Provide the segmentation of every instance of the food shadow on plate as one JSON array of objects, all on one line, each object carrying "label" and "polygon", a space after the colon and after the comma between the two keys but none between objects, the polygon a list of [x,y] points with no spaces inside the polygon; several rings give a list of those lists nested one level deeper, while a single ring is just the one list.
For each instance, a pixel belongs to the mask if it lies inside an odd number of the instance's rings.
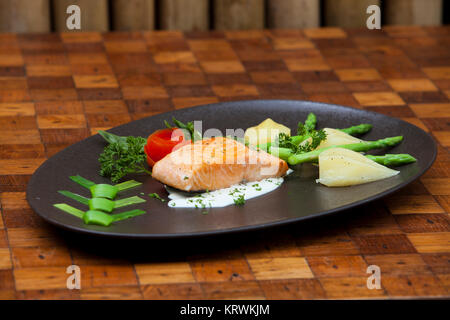
[{"label": "food shadow on plate", "polygon": [[319,239],[323,237],[343,235],[341,237],[348,238],[347,229],[359,221],[367,221],[371,225],[377,225],[377,219],[381,224],[386,216],[386,212],[381,201],[371,205],[364,205],[358,208],[342,211],[326,218],[321,217],[285,226],[272,227],[268,229],[192,238],[160,239],[142,239],[108,238],[55,229],[57,233],[71,249],[84,252],[91,255],[114,260],[118,259],[138,263],[173,261],[184,261],[192,257],[202,257],[226,255],[232,252],[242,252],[250,250],[267,250],[271,246],[284,245],[288,243],[307,243],[312,239]]}]

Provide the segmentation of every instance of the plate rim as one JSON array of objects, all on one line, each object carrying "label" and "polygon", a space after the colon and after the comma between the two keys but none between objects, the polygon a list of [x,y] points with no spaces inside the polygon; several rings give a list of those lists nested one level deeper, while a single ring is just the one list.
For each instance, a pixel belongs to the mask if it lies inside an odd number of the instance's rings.
[{"label": "plate rim", "polygon": [[431,159],[416,176],[393,187],[385,191],[361,200],[335,208],[317,213],[313,215],[279,220],[261,224],[236,227],[207,231],[197,232],[153,234],[139,234],[121,233],[86,229],[61,223],[46,216],[41,214],[34,208],[31,200],[29,191],[39,171],[43,170],[50,159],[67,150],[95,136],[94,134],[73,144],[61,150],[44,161],[33,173],[27,185],[26,192],[26,198],[28,203],[34,212],[36,214],[50,224],[59,227],[63,229],[93,236],[109,237],[119,239],[166,239],[203,237],[219,235],[239,233],[247,231],[254,231],[291,224],[322,217],[363,205],[370,202],[380,199],[395,192],[420,178],[424,173],[428,171],[435,161],[437,157],[437,143],[430,133],[417,126],[402,119],[368,110],[359,109],[341,105],[304,100],[274,99],[255,99],[251,100],[237,100],[199,105],[187,108],[172,110],[125,123],[107,130],[112,132],[132,122],[138,122],[145,121],[149,118],[179,111],[181,112],[194,109],[226,104],[267,102],[282,103],[309,103],[318,107],[322,105],[328,107],[332,106],[337,108],[387,117],[411,126],[415,127],[424,133],[432,142],[433,153]]}]

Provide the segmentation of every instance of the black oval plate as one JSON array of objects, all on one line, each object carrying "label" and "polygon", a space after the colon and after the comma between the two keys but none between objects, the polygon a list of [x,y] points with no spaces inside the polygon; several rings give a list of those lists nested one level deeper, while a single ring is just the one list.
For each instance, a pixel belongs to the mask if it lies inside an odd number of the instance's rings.
[{"label": "black oval plate", "polygon": [[208,214],[202,214],[202,209],[169,208],[166,203],[147,197],[149,193],[167,194],[162,184],[146,175],[131,177],[145,184],[125,193],[120,196],[136,195],[143,192],[147,202],[133,207],[146,210],[147,214],[105,227],[84,224],[82,220],[60,211],[51,205],[64,202],[85,210],[84,206],[58,194],[57,190],[68,190],[89,196],[88,191],[69,180],[69,176],[78,174],[98,183],[106,183],[110,181],[98,175],[99,165],[97,160],[106,143],[99,135],[95,135],[69,147],[50,158],[36,170],[29,183],[27,191],[27,200],[36,213],[52,224],[76,231],[106,236],[134,238],[154,238],[187,237],[225,233],[270,227],[334,213],[363,204],[390,194],[410,183],[424,173],[433,163],[437,153],[435,141],[421,129],[404,121],[376,113],[341,106],[303,101],[265,100],[220,103],[173,111],[139,120],[111,129],[113,133],[124,136],[130,135],[147,137],[151,132],[164,127],[163,120],[170,120],[173,116],[182,121],[203,120],[203,130],[210,128],[227,129],[246,128],[257,124],[269,117],[288,126],[295,131],[298,122],[304,120],[309,112],[313,112],[317,115],[319,128],[327,127],[341,128],[362,123],[371,123],[375,127],[363,139],[374,140],[390,136],[403,135],[405,141],[388,152],[395,153],[411,153],[419,162],[399,167],[400,174],[391,178],[358,186],[335,188],[329,188],[316,183],[318,172],[316,167],[308,164],[298,167],[277,190],[261,197],[249,200],[242,206],[232,206],[210,209]]}]

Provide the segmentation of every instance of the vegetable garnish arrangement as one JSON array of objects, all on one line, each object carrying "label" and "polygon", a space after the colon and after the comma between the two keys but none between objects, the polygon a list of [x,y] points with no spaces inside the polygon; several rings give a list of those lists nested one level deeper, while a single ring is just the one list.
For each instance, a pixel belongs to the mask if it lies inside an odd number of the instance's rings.
[{"label": "vegetable garnish arrangement", "polygon": [[[257,145],[261,149],[273,154],[286,161],[291,167],[308,162],[319,164],[319,177],[317,181],[329,187],[348,186],[370,182],[387,178],[400,173],[384,166],[399,166],[417,161],[410,154],[388,154],[381,156],[368,155],[364,156],[360,153],[376,149],[392,147],[398,144],[403,140],[402,136],[390,137],[373,141],[365,141],[353,136],[365,134],[372,129],[372,124],[360,124],[348,128],[338,129],[327,128],[316,130],[317,117],[311,112],[303,123],[299,122],[296,136],[291,136],[287,133],[280,133],[278,137]],[[251,136],[259,137],[258,126],[246,130],[255,130]],[[281,126],[272,121],[274,129]],[[250,131],[245,133],[250,137]]]},{"label": "vegetable garnish arrangement", "polygon": [[134,196],[117,200],[114,200],[117,194],[122,191],[141,185],[141,183],[133,180],[131,180],[114,185],[104,184],[97,184],[78,175],[69,178],[81,186],[90,190],[92,198],[88,198],[72,192],[63,190],[57,192],[71,199],[88,206],[89,210],[85,212],[64,203],[53,204],[55,207],[65,212],[80,218],[87,224],[92,224],[104,226],[108,226],[112,223],[134,217],[145,213],[145,211],[137,209],[127,211],[112,215],[111,214],[115,209],[131,205],[142,203],[147,201],[137,196]]},{"label": "vegetable garnish arrangement", "polygon": [[127,137],[122,137],[100,130],[99,133],[109,144],[100,156],[99,161],[101,165],[100,174],[101,176],[110,177],[112,182],[117,182],[128,174],[137,173],[151,173],[145,167],[144,165],[146,158],[144,151],[144,147],[146,143],[145,139],[141,137],[135,137],[131,136]]},{"label": "vegetable garnish arrangement", "polygon": [[151,173],[145,166],[146,161],[151,168],[155,162],[160,160],[175,149],[193,141],[201,139],[200,133],[195,131],[193,123],[189,122],[185,124],[173,118],[174,126],[165,121],[166,129],[157,130],[149,136],[147,140],[141,137],[127,136],[129,137],[121,137],[105,131],[99,130],[99,133],[109,144],[100,155],[99,160],[101,166],[100,171],[100,176],[109,177],[112,182],[118,182],[128,174],[139,173],[146,173],[151,175]]},{"label": "vegetable garnish arrangement", "polygon": [[[203,138],[199,132],[195,131],[193,122],[184,123],[173,118],[173,125],[164,120],[166,128],[155,131],[146,139],[139,137],[121,137],[102,131],[98,132],[109,144],[99,158],[101,166],[100,174],[111,178],[111,182],[117,182],[129,173],[148,173],[155,179],[170,187],[168,206],[173,207],[188,207],[203,208],[227,206],[231,204],[242,205],[251,198],[260,196],[277,188],[283,181],[283,177],[291,172],[290,165],[293,169],[304,163],[314,163],[319,165],[319,176],[317,182],[329,187],[348,186],[389,178],[400,172],[385,166],[396,166],[416,162],[415,158],[408,154],[362,155],[370,150],[394,147],[404,139],[401,135],[372,141],[362,141],[359,137],[372,129],[372,124],[361,124],[339,129],[330,128],[316,129],[318,119],[314,113],[310,113],[304,122],[298,122],[296,135],[291,136],[291,129],[268,118],[258,125],[247,129],[243,140],[233,137],[223,137]],[[119,205],[132,203],[137,199],[125,199],[119,203],[111,201],[121,184],[114,186],[106,185],[86,186],[91,189],[93,197],[102,197],[110,200],[94,201],[66,191],[62,193],[82,203],[87,204],[94,210],[100,207],[104,211],[109,212]],[[200,156],[200,161],[196,163],[190,156]],[[165,200],[154,194],[149,195],[160,200]],[[230,154],[232,162],[224,161]],[[262,173],[269,168],[274,169],[269,173]],[[82,186],[84,182],[79,178],[75,178]],[[194,196],[182,192],[195,192]],[[145,168],[146,159],[149,169]]]},{"label": "vegetable garnish arrangement", "polygon": [[[178,238],[263,228],[326,215],[358,206],[391,194],[415,180],[429,168],[435,159],[437,151],[435,142],[430,135],[412,124],[384,115],[357,109],[306,101],[268,100],[246,100],[175,110],[169,113],[134,121],[111,130],[116,140],[107,141],[100,135],[95,135],[60,152],[49,159],[34,173],[28,184],[27,199],[34,211],[53,224],[81,232],[111,237],[144,238]],[[132,172],[113,182],[112,175],[101,179],[99,174],[102,167],[99,157],[110,144],[128,140],[129,135],[142,142],[136,154],[123,147],[123,157],[138,155],[139,159],[128,163],[136,166],[129,168],[124,160],[117,169],[114,152],[108,153],[108,163],[119,172]],[[112,217],[122,212],[141,209],[148,214],[125,221],[112,222],[109,227],[87,225],[81,220],[52,205],[62,203],[76,207],[78,218],[91,209]],[[143,184],[127,191],[118,190],[136,183],[125,182],[132,179]],[[103,187],[89,188],[98,183],[112,185]],[[78,175],[76,183],[66,177]],[[195,129],[204,135],[198,133],[193,139]]]}]

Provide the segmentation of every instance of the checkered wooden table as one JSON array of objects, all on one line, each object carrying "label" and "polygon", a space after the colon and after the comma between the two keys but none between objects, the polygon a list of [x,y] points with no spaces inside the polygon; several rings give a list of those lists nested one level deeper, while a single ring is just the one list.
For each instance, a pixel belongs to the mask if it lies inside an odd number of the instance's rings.
[{"label": "checkered wooden table", "polygon": [[[258,299],[436,297],[450,297],[450,153],[450,27],[387,27],[382,31],[329,29],[210,32],[77,33],[32,35],[0,34],[0,189],[1,193],[0,246],[0,298],[153,299],[253,298]],[[340,104],[383,113],[406,120],[431,133],[439,144],[439,155],[434,165],[422,178],[389,198],[328,218],[247,235],[237,235],[182,244],[106,242],[101,244],[56,229],[43,222],[29,207],[25,199],[26,185],[32,173],[45,160],[60,150],[103,129],[170,110],[220,101],[262,98],[303,99]],[[66,267],[72,264],[81,266],[82,290],[66,290]],[[366,286],[368,265],[378,265],[381,269],[381,290],[369,290]]]}]

